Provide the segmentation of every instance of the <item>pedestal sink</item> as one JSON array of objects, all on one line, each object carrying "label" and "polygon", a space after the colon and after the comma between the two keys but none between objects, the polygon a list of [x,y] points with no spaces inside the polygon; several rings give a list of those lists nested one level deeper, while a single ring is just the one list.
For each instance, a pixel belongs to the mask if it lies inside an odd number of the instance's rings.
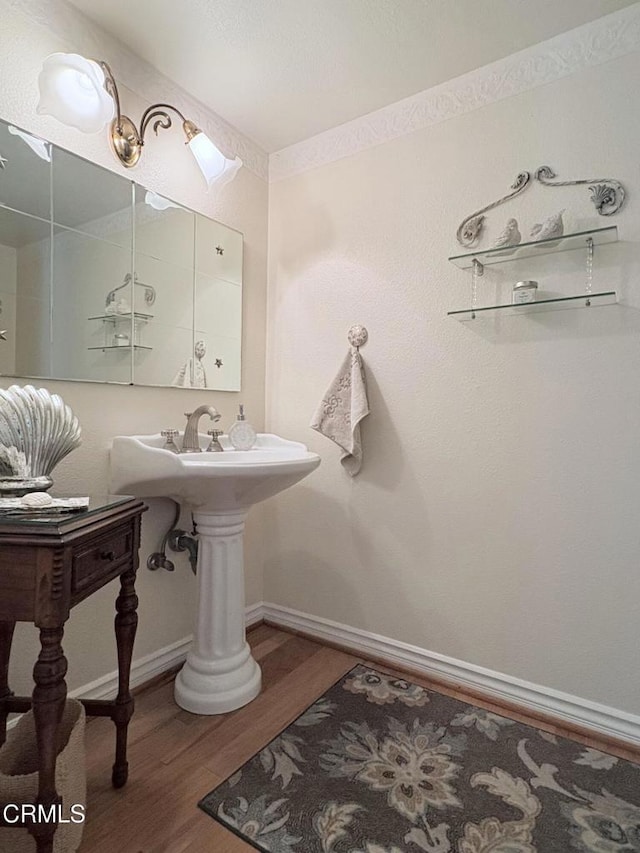
[{"label": "pedestal sink", "polygon": [[[243,536],[246,517],[251,506],[270,497],[300,481],[319,465],[320,457],[308,451],[305,445],[270,434],[260,434],[255,447],[247,451],[235,451],[224,436],[219,440],[225,451],[178,454],[162,448],[166,440],[158,434],[149,436],[118,436],[113,441],[110,464],[112,492],[142,497],[168,497],[190,508],[193,513],[199,540],[197,565],[198,601],[193,644],[186,661],[175,682],[175,699],[181,707],[193,713],[207,715],[229,712],[250,702],[260,692],[261,672],[251,653],[245,635]],[[209,436],[200,435],[200,444],[203,449],[209,444]]]}]

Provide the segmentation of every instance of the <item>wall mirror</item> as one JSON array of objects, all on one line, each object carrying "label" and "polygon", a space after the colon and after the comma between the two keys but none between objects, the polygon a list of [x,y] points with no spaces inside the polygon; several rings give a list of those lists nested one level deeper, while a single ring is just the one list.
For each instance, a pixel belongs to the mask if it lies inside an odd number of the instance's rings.
[{"label": "wall mirror", "polygon": [[243,237],[240,233],[154,193],[132,181],[29,134],[0,120],[0,327],[6,340],[0,340],[0,374],[8,376],[240,391]]}]

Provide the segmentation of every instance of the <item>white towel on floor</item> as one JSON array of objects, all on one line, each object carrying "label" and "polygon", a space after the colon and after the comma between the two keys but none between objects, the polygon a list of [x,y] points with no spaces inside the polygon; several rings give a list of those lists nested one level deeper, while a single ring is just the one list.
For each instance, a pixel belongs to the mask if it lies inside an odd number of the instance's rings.
[{"label": "white towel on floor", "polygon": [[312,420],[311,427],[337,444],[344,451],[341,462],[348,474],[353,477],[359,472],[362,464],[362,449],[360,431],[360,423],[369,413],[365,374],[363,362],[358,349],[352,349],[345,358],[337,375],[327,391]]}]

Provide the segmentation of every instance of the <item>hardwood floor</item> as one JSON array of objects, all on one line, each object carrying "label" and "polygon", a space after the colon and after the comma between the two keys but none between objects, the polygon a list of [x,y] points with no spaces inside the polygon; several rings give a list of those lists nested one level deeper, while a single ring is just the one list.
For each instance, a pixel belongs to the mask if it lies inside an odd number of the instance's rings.
[{"label": "hardwood floor", "polygon": [[87,725],[86,744],[88,783],[87,817],[80,853],[247,853],[256,851],[198,809],[196,801],[230,775],[358,662],[358,658],[261,624],[249,633],[249,641],[263,672],[263,691],[259,697],[246,707],[232,713],[214,717],[198,717],[181,710],[173,701],[173,672],[136,695],[136,710],[129,729],[129,780],[125,788],[113,791],[110,780],[113,757],[113,725],[110,720],[94,719]]},{"label": "hardwood floor", "polygon": [[[173,672],[143,689],[136,697],[136,711],[129,729],[129,782],[125,788],[117,791],[110,786],[114,741],[113,723],[106,719],[96,718],[88,722],[86,740],[88,783],[87,819],[80,853],[256,853],[252,848],[195,807],[199,799],[236,770],[358,662],[370,663],[378,669],[401,676],[407,674],[266,625],[261,625],[249,632],[249,641],[263,670],[263,693],[249,705],[230,714],[213,717],[197,717],[179,709],[173,701]],[[413,674],[410,680],[503,714],[504,708]],[[638,761],[636,750],[616,749],[593,738],[571,734],[574,740]],[[542,723],[510,708],[507,716],[567,736],[562,727]]]}]

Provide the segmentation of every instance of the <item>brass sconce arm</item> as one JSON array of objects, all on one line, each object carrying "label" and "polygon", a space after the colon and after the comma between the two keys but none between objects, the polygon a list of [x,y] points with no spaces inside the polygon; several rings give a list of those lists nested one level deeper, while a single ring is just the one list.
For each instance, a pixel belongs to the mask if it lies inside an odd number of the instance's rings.
[{"label": "brass sconce arm", "polygon": [[183,125],[187,120],[180,110],[170,104],[158,103],[151,106],[145,110],[141,119],[140,128],[140,135],[143,145],[146,130],[150,122],[154,120],[153,129],[156,135],[160,126],[164,129],[169,129],[172,125],[172,119],[166,111],[167,109],[172,110],[181,118]]},{"label": "brass sconce arm", "polygon": [[[85,133],[98,133],[108,127],[111,147],[120,162],[127,168],[135,166],[140,160],[148,127],[151,126],[157,135],[160,128],[167,129],[172,127],[171,113],[179,116],[188,147],[210,189],[213,185],[221,187],[232,181],[242,165],[241,157],[227,158],[209,137],[172,104],[154,103],[143,112],[139,126],[122,112],[118,87],[108,62],[88,59],[78,54],[57,52],[44,59],[38,79],[40,98],[36,109],[39,114],[52,116],[65,124]],[[0,169],[5,165],[0,156]]]},{"label": "brass sconce arm", "polygon": [[117,126],[118,130],[121,130],[121,125],[122,119],[120,102],[118,88],[114,77],[109,65],[104,61],[98,61],[98,64],[103,71],[105,75],[104,87],[114,100],[116,111],[116,117],[114,120]]},{"label": "brass sconce arm", "polygon": [[146,131],[149,125],[153,122],[153,130],[157,136],[159,128],[168,129],[172,127],[172,120],[167,110],[175,112],[181,119],[187,142],[200,131],[195,124],[186,118],[182,112],[171,104],[159,103],[153,104],[145,110],[141,118],[139,130],[131,119],[122,113],[117,85],[110,68],[106,62],[100,61],[100,65],[105,75],[105,87],[114,100],[116,115],[111,124],[110,131],[110,139],[113,150],[123,164],[128,168],[136,165],[141,157]]}]

